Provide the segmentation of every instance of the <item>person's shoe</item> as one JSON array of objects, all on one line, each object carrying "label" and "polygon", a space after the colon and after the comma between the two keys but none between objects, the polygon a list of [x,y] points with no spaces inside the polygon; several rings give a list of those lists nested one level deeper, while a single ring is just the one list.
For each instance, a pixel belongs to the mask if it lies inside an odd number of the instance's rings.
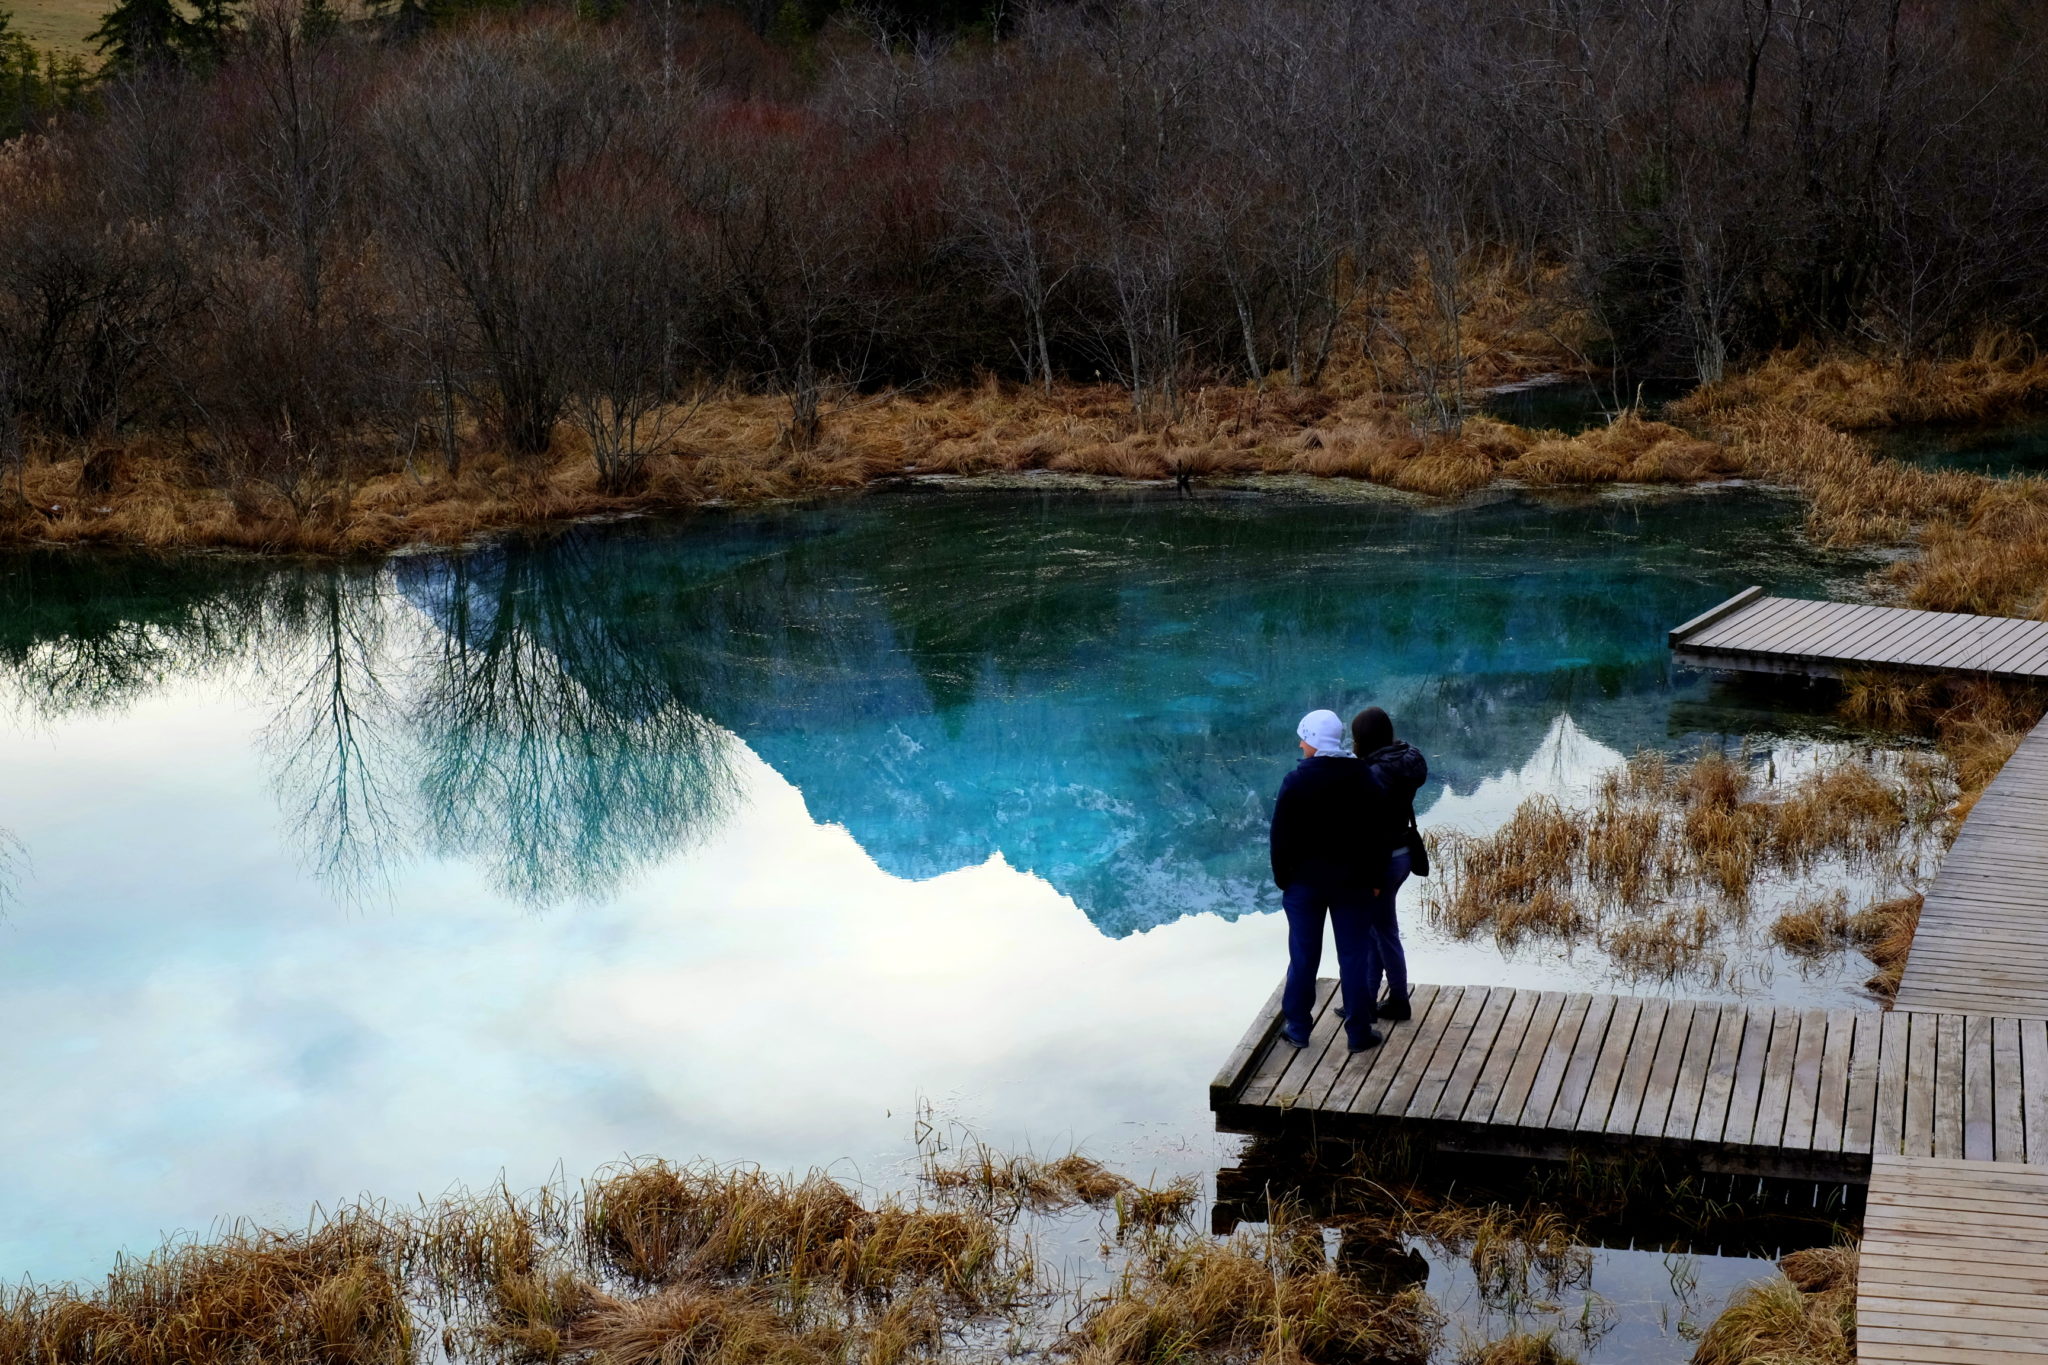
[{"label": "person's shoe", "polygon": [[1297,1049],[1305,1048],[1308,1044],[1309,1039],[1297,1035],[1287,1026],[1283,1025],[1279,1033],[1280,1040]]},{"label": "person's shoe", "polygon": [[1383,1038],[1377,1029],[1367,1026],[1361,1037],[1354,1037],[1349,1041],[1348,1051],[1354,1054],[1372,1049],[1381,1045]]},{"label": "person's shoe", "polygon": [[1390,1021],[1404,1021],[1412,1019],[1412,1006],[1405,995],[1397,1000],[1392,998],[1380,1003],[1377,1010],[1378,1018]]}]

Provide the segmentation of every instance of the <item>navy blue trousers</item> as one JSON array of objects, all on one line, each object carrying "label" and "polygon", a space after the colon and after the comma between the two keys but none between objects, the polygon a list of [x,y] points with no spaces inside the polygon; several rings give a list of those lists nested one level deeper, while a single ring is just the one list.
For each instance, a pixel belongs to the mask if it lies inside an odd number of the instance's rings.
[{"label": "navy blue trousers", "polygon": [[[1400,936],[1396,899],[1398,891],[1411,874],[1410,850],[1402,848],[1392,855],[1384,887],[1379,896],[1370,899],[1371,923],[1379,970],[1384,973],[1388,1000],[1406,1000],[1409,989],[1405,952]],[[1377,975],[1372,987],[1377,994],[1378,982]]]},{"label": "navy blue trousers", "polygon": [[1336,891],[1296,883],[1283,891],[1283,904],[1289,927],[1289,962],[1282,1002],[1283,1018],[1289,1030],[1302,1039],[1310,1036],[1326,919],[1335,940],[1348,1037],[1355,1043],[1375,1019],[1378,981],[1381,973],[1370,890]]}]

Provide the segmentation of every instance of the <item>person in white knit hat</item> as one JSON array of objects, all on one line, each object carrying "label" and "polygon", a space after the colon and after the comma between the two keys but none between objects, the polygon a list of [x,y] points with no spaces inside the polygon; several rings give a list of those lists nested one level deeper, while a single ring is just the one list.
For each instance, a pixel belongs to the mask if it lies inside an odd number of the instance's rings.
[{"label": "person in white knit hat", "polygon": [[1344,723],[1333,711],[1316,710],[1303,717],[1296,730],[1303,757],[1279,788],[1271,829],[1271,872],[1282,893],[1289,931],[1289,964],[1282,1002],[1282,1039],[1297,1048],[1308,1043],[1326,919],[1335,938],[1349,1049],[1354,1052],[1377,1046],[1382,1038],[1375,1026],[1375,998],[1380,972],[1371,907],[1385,861],[1369,856],[1369,843],[1360,837],[1379,802],[1378,792],[1346,745]]}]

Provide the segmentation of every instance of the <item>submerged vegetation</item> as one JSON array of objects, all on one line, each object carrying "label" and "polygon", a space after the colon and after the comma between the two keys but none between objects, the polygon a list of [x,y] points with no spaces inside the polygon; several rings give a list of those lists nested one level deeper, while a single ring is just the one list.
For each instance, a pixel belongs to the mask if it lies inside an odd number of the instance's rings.
[{"label": "submerged vegetation", "polygon": [[[1453,1349],[1462,1365],[1558,1365],[1604,1330],[1582,1223],[1651,1202],[1660,1218],[1726,1223],[1736,1205],[1643,1166],[1573,1165],[1544,1175],[1512,1162],[1517,1194],[1468,1159],[1448,1182],[1430,1157],[1401,1148],[1284,1156],[1293,1178],[1262,1181],[1255,1222],[1213,1233],[1192,1227],[1193,1184],[1172,1187],[1175,1216],[1147,1223],[1119,1217],[1100,1272],[1073,1280],[1045,1248],[1050,1216],[1083,1203],[1100,1211],[1157,1194],[1077,1153],[1050,1161],[1003,1155],[971,1142],[964,1154],[927,1152],[915,1194],[864,1198],[829,1176],[775,1177],[753,1168],[641,1160],[610,1169],[579,1185],[455,1194],[407,1209],[364,1203],[318,1213],[298,1230],[234,1225],[120,1262],[97,1288],[24,1284],[0,1295],[0,1362],[10,1365],[406,1364],[434,1357],[528,1365],[891,1365],[1029,1357],[1088,1365],[1421,1365]],[[1782,1275],[1743,1292],[1703,1339],[1699,1360],[1717,1365],[1763,1360],[1834,1365],[1835,1357],[1811,1351],[1853,1280],[1853,1252],[1811,1251],[1785,1257]],[[1429,1265],[1419,1251],[1467,1267],[1483,1308],[1519,1324],[1502,1334],[1450,1344],[1448,1317],[1423,1289]],[[1568,1290],[1585,1298],[1577,1326],[1560,1321]]]},{"label": "submerged vegetation", "polygon": [[[1795,958],[1816,961],[1859,947],[1877,968],[1867,987],[1883,1001],[1895,995],[1920,911],[1920,889],[1983,789],[2048,706],[2035,688],[1981,682],[1864,677],[1847,683],[1840,707],[1850,720],[1919,732],[1932,742],[1925,750],[1825,753],[1805,771],[1776,773],[1746,755],[1709,751],[1682,763],[1648,751],[1600,777],[1583,805],[1533,796],[1493,833],[1430,830],[1432,852],[1443,870],[1424,885],[1422,904],[1432,920],[1461,939],[1485,931],[1510,948],[1525,938],[1592,939],[1622,973],[1641,979],[1720,981],[1729,968],[1728,941],[1751,926],[1759,902],[1768,903],[1767,939]],[[1852,909],[1846,877],[1866,899]]]},{"label": "submerged vegetation", "polygon": [[1834,880],[1848,873],[1887,887],[1913,880],[1941,847],[1956,787],[1948,764],[1927,753],[1833,755],[1806,772],[1773,775],[1748,758],[1711,751],[1682,764],[1648,751],[1602,777],[1584,806],[1569,806],[1549,796],[1530,797],[1500,829],[1484,836],[1433,830],[1431,843],[1443,870],[1426,882],[1423,903],[1430,918],[1460,938],[1486,930],[1508,947],[1528,937],[1570,940],[1591,936],[1623,972],[1642,978],[1718,980],[1729,965],[1722,947],[1728,932],[1747,926],[1759,898],[1788,899],[1770,934],[1791,949],[1807,950],[1806,925],[1825,935],[1810,950],[1856,941]]}]

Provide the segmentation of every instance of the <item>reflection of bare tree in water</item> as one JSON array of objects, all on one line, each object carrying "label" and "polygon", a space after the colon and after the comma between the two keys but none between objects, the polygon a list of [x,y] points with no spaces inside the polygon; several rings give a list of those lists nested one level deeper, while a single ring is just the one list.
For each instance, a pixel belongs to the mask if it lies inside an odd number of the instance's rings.
[{"label": "reflection of bare tree in water", "polygon": [[298,642],[287,667],[265,667],[277,682],[281,703],[264,736],[280,760],[275,781],[288,821],[316,875],[345,896],[361,895],[379,886],[390,863],[408,844],[404,797],[391,786],[399,768],[388,751],[396,730],[397,699],[386,684],[385,639],[391,611],[375,576],[336,570],[285,579],[272,603],[270,651],[289,639]]},{"label": "reflection of bare tree in water", "polygon": [[[730,738],[689,705],[702,691],[687,622],[664,616],[664,637],[639,643],[628,636],[633,613],[610,593],[584,548],[574,543],[374,569],[283,570],[117,556],[20,556],[0,570],[0,674],[8,699],[28,714],[50,718],[130,703],[171,681],[215,677],[252,692],[273,713],[263,732],[288,826],[313,872],[347,898],[376,892],[396,858],[419,847],[480,860],[507,894],[536,905],[609,892],[630,872],[697,840],[731,807]],[[0,830],[0,905],[23,861],[18,847]]]},{"label": "reflection of bare tree in water", "polygon": [[30,552],[12,555],[0,575],[0,676],[9,681],[11,696],[29,712],[49,719],[128,703],[176,675],[211,674],[230,666],[265,629],[263,571],[113,553]]},{"label": "reflection of bare tree in water", "polygon": [[686,846],[715,826],[734,800],[728,736],[685,703],[694,693],[685,650],[635,647],[621,629],[582,549],[570,542],[543,552],[516,546],[488,559],[451,559],[431,590],[437,600],[430,609],[445,631],[411,715],[424,752],[419,788],[426,836],[436,850],[484,860],[505,893],[536,905],[606,893],[637,867]]}]

